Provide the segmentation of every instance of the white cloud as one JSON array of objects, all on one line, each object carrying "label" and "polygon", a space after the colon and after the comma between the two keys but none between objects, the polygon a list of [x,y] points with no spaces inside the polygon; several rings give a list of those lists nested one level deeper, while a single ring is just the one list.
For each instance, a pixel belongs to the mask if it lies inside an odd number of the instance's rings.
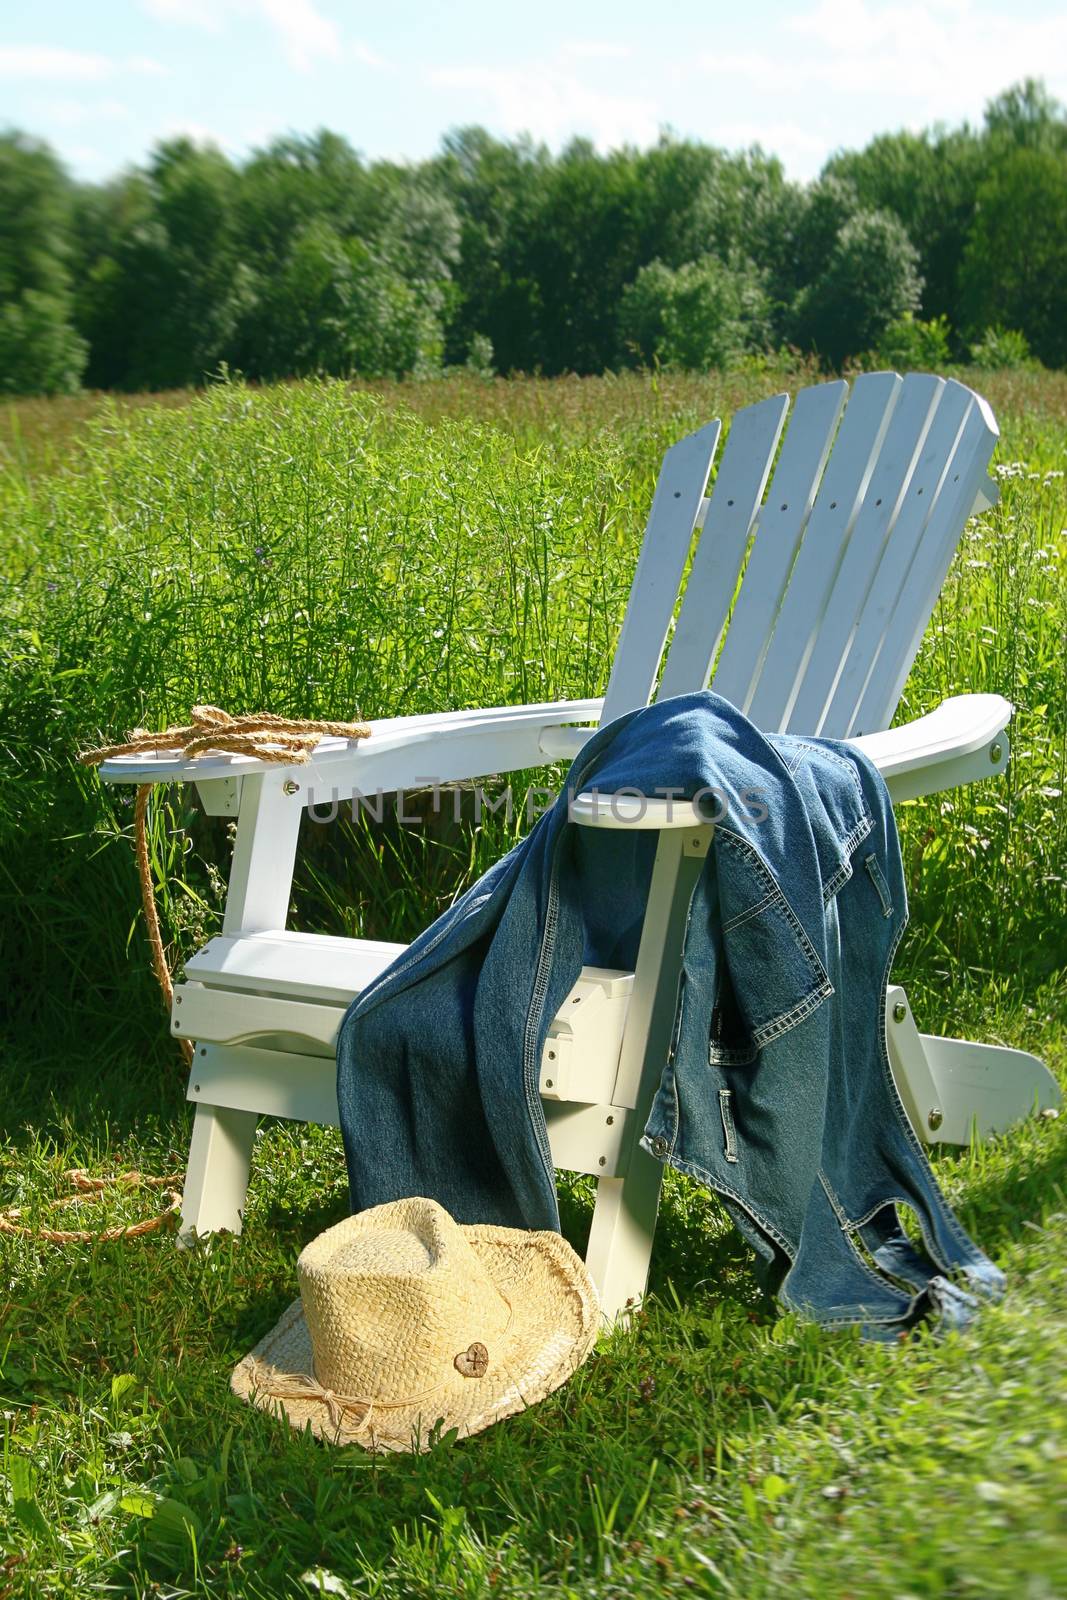
[{"label": "white cloud", "polygon": [[569,40],[562,45],[562,53],[575,59],[606,60],[626,59],[633,56],[633,47],[620,42],[595,40]]},{"label": "white cloud", "polygon": [[155,137],[160,141],[167,141],[185,138],[198,146],[214,146],[229,155],[237,154],[237,146],[223,137],[215,130],[201,123],[185,119],[176,119],[165,124]]},{"label": "white cloud", "polygon": [[[318,10],[313,0],[210,0],[141,0],[142,7],[156,19],[198,28],[216,34],[229,22],[247,23],[256,20],[269,26],[279,39],[289,65],[300,71],[307,71],[317,58],[337,59],[343,50],[337,25]],[[376,59],[366,64],[379,64]]]},{"label": "white cloud", "polygon": [[289,62],[296,70],[306,71],[316,57],[336,58],[340,52],[340,41],[336,25],[317,10],[312,0],[255,0],[254,7],[277,31]]},{"label": "white cloud", "polygon": [[97,54],[43,46],[0,47],[0,77],[24,81],[71,82],[91,82],[109,79],[121,74],[162,75],[167,71],[161,64],[145,57],[134,57],[120,60]]},{"label": "white cloud", "polygon": [[151,16],[158,20],[197,27],[209,32],[216,33],[220,31],[222,24],[221,12],[225,9],[222,4],[211,4],[206,0],[141,0],[142,8]]},{"label": "white cloud", "polygon": [[88,123],[129,121],[132,115],[129,107],[117,100],[110,99],[86,101],[68,99],[50,101],[41,108],[49,118],[59,126],[71,128],[82,126]]},{"label": "white cloud", "polygon": [[65,153],[68,160],[76,162],[82,167],[87,169],[100,166],[104,159],[102,153],[95,147],[83,144],[72,144],[67,147]]},{"label": "white cloud", "polygon": [[170,69],[154,59],[139,56],[127,58],[125,66],[129,71],[137,74],[156,77],[165,77],[170,75]]},{"label": "white cloud", "polygon": [[767,155],[778,157],[788,172],[818,168],[828,153],[828,140],[808,126],[787,120],[741,120],[715,122],[709,133],[715,144],[729,150],[747,149],[758,143]]},{"label": "white cloud", "polygon": [[385,69],[387,63],[381,56],[362,41],[355,41],[348,44],[347,51],[352,59],[364,65],[377,70]]},{"label": "white cloud", "polygon": [[94,81],[110,76],[116,64],[108,58],[97,54],[71,51],[66,49],[40,46],[13,46],[0,49],[0,76],[14,79],[56,81]]},{"label": "white cloud", "polygon": [[576,135],[589,137],[601,151],[628,143],[646,145],[655,141],[659,130],[659,116],[651,99],[602,91],[580,81],[572,72],[556,65],[536,65],[514,68],[469,67],[428,69],[426,80],[437,87],[462,91],[477,98],[478,104],[462,111],[463,120],[480,120],[483,116],[508,136],[525,132],[551,145],[557,145]]},{"label": "white cloud", "polygon": [[1054,94],[1067,88],[1067,10],[1044,18],[990,10],[969,0],[821,0],[782,23],[788,38],[777,37],[774,47],[736,52],[703,51],[697,64],[716,80],[748,82],[761,92],[789,98],[794,115],[806,98],[812,106],[811,122],[818,123],[834,112],[834,101],[876,96],[883,104],[898,104],[905,120],[917,126],[974,115],[984,102],[1012,82],[1028,76],[1045,76]]}]

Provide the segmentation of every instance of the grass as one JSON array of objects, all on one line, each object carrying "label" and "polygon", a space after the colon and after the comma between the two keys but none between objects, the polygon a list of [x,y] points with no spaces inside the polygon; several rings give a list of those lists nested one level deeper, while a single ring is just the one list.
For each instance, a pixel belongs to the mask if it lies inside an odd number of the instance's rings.
[{"label": "grass", "polygon": [[[625,1595],[1054,1596],[1067,1592],[1067,1436],[1063,1318],[1067,1280],[1067,1119],[1027,1123],[999,1141],[938,1156],[938,1173],[968,1228],[1009,1272],[1012,1292],[968,1334],[887,1351],[774,1316],[758,1297],[746,1254],[713,1202],[685,1181],[668,1179],[647,1313],[605,1342],[571,1383],[527,1415],[415,1461],[326,1452],[230,1399],[227,1374],[290,1301],[301,1244],[346,1211],[343,1156],[332,1132],[270,1123],[260,1132],[246,1232],[182,1254],[165,1232],[137,1242],[66,1247],[1,1237],[0,1386],[6,1429],[0,1493],[0,1595]],[[787,383],[781,372],[722,379],[448,382],[367,394],[336,383],[251,392],[231,385],[168,405],[12,408],[0,492],[0,903],[6,982],[0,1200],[45,1221],[65,1169],[174,1171],[184,1164],[189,1111],[147,967],[128,843],[130,807],[72,762],[74,749],[138,723],[181,720],[193,700],[314,715],[384,714],[598,692],[619,623],[659,453],[681,429]],[[902,714],[915,715],[960,690],[997,689],[1016,703],[1010,778],[900,808],[913,918],[897,967],[925,1027],[1033,1048],[1067,1080],[1064,971],[1065,553],[1067,384],[1051,375],[982,383],[1001,417],[1003,506],[971,524],[909,682]],[[294,896],[294,926],[409,937],[509,842],[509,826],[500,818],[435,828],[308,826]],[[219,925],[228,828],[177,790],[155,814],[152,843],[166,924],[178,962]],[[562,1180],[565,1231],[581,1249],[591,1201],[585,1180]],[[105,1222],[144,1214],[144,1197],[112,1195],[90,1214]]]}]

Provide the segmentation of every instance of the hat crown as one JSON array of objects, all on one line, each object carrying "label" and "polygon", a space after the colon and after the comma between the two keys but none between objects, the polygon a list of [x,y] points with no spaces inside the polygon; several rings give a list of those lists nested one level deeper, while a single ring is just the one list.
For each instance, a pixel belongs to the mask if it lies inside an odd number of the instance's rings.
[{"label": "hat crown", "polygon": [[328,1390],[383,1401],[399,1401],[425,1392],[456,1376],[456,1359],[476,1343],[485,1347],[492,1364],[495,1344],[506,1331],[512,1312],[462,1231],[445,1209],[432,1200],[420,1198],[373,1208],[326,1231],[304,1248],[297,1265],[301,1297],[313,1349],[315,1379]]}]

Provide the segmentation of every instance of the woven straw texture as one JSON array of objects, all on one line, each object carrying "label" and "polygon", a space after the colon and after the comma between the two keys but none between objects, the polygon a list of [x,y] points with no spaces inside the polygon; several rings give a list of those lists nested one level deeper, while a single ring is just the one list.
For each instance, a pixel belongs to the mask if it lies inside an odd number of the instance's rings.
[{"label": "woven straw texture", "polygon": [[469,1436],[534,1404],[561,1385],[589,1354],[599,1327],[599,1303],[585,1265],[560,1234],[456,1223],[438,1203],[418,1197],[373,1208],[328,1229],[305,1248],[297,1264],[301,1297],[235,1370],[230,1384],[237,1395],[287,1418],[295,1429],[309,1428],[323,1440],[379,1451],[424,1451],[441,1431]]}]

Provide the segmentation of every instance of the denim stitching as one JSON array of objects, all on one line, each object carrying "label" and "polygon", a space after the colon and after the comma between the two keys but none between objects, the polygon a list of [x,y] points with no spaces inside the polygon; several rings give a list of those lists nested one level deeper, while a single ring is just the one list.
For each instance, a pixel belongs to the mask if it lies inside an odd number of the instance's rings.
[{"label": "denim stitching", "polygon": [[757,915],[775,903],[776,896],[768,894],[761,900],[744,912],[738,914],[722,925],[721,932],[725,935]]},{"label": "denim stitching", "polygon": [[810,740],[794,735],[799,745],[820,757],[834,762],[845,771],[856,790],[862,800],[862,783],[856,766],[851,758],[843,756],[822,743],[816,745]]},{"label": "denim stitching", "polygon": [[882,906],[883,915],[886,919],[893,915],[893,907],[889,889],[878,863],[876,855],[872,853],[864,858],[864,866],[875,888]]},{"label": "denim stitching", "polygon": [[774,904],[786,918],[799,948],[810,964],[815,985],[795,1006],[752,1031],[753,1043],[758,1050],[804,1020],[827,998],[834,994],[833,986],[807,934],[780,887],[754,847],[738,835],[720,825],[715,834],[723,843],[746,857],[750,865],[768,888],[766,904]]},{"label": "denim stitching", "polygon": [[839,867],[823,887],[823,900],[825,905],[851,877],[853,872],[851,858],[858,846],[873,831],[874,823],[869,813],[865,813],[852,832],[841,844],[841,848],[846,854]]},{"label": "denim stitching", "polygon": [[[683,959],[679,967],[679,974],[676,989],[675,1014],[672,1026],[672,1035],[665,1070],[670,1073],[673,1104],[673,1113],[668,1124],[671,1128],[665,1159],[670,1160],[677,1139],[681,1121],[677,1079],[673,1064],[681,1028],[681,1011],[685,988],[684,952],[687,947],[692,917],[693,904],[699,879],[694,881],[687,903],[685,929],[682,942]],[[663,1073],[650,1105],[642,1140],[648,1137],[647,1129],[656,1101],[663,1086]]]},{"label": "denim stitching", "polygon": [[889,1205],[898,1206],[902,1205],[914,1210],[914,1201],[902,1195],[893,1195],[880,1201],[869,1211],[856,1221],[849,1221],[848,1226],[854,1229],[859,1229],[865,1227],[883,1210]]},{"label": "denim stitching", "polygon": [[[844,857],[839,868],[823,887],[824,904],[828,902],[853,873],[849,859],[858,845],[873,830],[874,822],[864,800],[862,783],[856,768],[852,761],[821,745],[815,745],[805,740],[798,740],[803,749],[835,763],[846,773],[855,792],[860,811],[860,818],[848,836],[838,842]],[[796,764],[789,769],[791,776],[800,764],[799,756]]]},{"label": "denim stitching", "polygon": [[[883,1278],[871,1268],[863,1258],[856,1246],[852,1234],[856,1225],[850,1223],[824,1173],[819,1171],[819,1180],[839,1223],[843,1238],[849,1246],[855,1259],[856,1264],[864,1274],[882,1290],[893,1285],[887,1278]],[[897,1318],[885,1318],[889,1323],[900,1319]]]},{"label": "denim stitching", "polygon": [[722,839],[723,843],[743,854],[748,858],[750,864],[767,887],[769,896],[782,912],[790,926],[800,948],[812,966],[814,976],[823,980],[828,986],[823,997],[834,992],[827,974],[807,934],[780,887],[755,848],[740,836],[719,825],[716,830],[716,836]]},{"label": "denim stitching", "polygon": [[825,999],[833,995],[835,991],[828,978],[825,983],[812,991],[798,1004],[775,1020],[754,1031],[753,1042],[759,1050],[803,1021],[819,1007]]},{"label": "denim stitching", "polygon": [[524,1084],[528,1110],[546,1175],[555,1196],[555,1167],[552,1160],[546,1121],[538,1087],[539,1075],[534,1058],[534,1043],[547,992],[558,913],[558,885],[557,881],[558,841],[550,871],[544,929],[535,969],[534,984],[524,1030]]},{"label": "denim stitching", "polygon": [[913,1314],[920,1300],[927,1291],[923,1290],[915,1291],[904,1311],[896,1316],[876,1312],[862,1303],[850,1309],[847,1314],[836,1316],[821,1316],[809,1302],[796,1301],[786,1292],[789,1274],[787,1274],[777,1297],[787,1309],[807,1315],[819,1326],[827,1329],[864,1323],[879,1327],[890,1327],[908,1320]]},{"label": "denim stitching", "polygon": [[666,1158],[674,1170],[694,1177],[716,1192],[725,1195],[737,1203],[767,1236],[779,1245],[791,1263],[795,1262],[796,1252],[777,1228],[753,1209],[752,1204],[721,1179],[696,1163],[677,1156],[672,1152]]}]

